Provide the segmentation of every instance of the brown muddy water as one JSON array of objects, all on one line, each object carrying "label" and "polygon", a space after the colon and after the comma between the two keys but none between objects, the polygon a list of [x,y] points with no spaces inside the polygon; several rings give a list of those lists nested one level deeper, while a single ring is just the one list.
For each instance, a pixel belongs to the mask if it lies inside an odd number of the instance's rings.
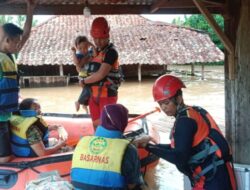
[{"label": "brown muddy water", "polygon": [[[188,88],[183,90],[185,103],[189,105],[197,105],[206,109],[215,119],[224,132],[225,109],[224,104],[225,99],[224,96],[224,70],[223,66],[209,66],[205,67],[205,80],[201,80],[200,73],[201,67],[195,67],[196,75],[194,78],[186,73],[190,71],[190,67],[172,67],[170,68],[174,71],[170,74],[176,75],[182,78]],[[43,112],[73,113],[77,113],[75,110],[74,103],[77,99],[81,90],[81,88],[76,84],[65,87],[41,88],[31,88],[21,89],[21,97],[33,97],[38,99],[41,104]],[[150,78],[142,78],[142,82],[140,83],[135,79],[126,80],[119,89],[119,98],[118,102],[125,105],[129,109],[130,113],[142,114],[155,109],[158,105],[153,101],[152,94],[152,86],[156,78],[152,77]],[[145,179],[152,190],[184,190],[183,177],[176,169],[175,166],[161,159],[156,169],[147,172]],[[175,118],[166,117],[163,113],[155,113],[155,114],[148,116],[148,120],[154,125],[159,132],[161,139],[161,143],[169,143],[169,133]]]}]

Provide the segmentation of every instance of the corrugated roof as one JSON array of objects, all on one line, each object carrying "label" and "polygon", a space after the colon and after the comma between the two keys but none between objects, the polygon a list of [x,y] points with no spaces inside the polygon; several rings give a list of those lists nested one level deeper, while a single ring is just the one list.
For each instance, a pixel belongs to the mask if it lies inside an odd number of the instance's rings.
[{"label": "corrugated roof", "polygon": [[[121,64],[133,64],[137,63],[144,64],[181,64],[199,62],[213,62],[222,61],[224,57],[223,53],[215,46],[206,33],[190,29],[169,24],[150,21],[139,15],[124,15],[120,16],[116,15],[108,15],[106,16],[111,28],[111,41],[114,43],[118,50]],[[56,16],[44,23],[34,28],[29,39],[22,50],[18,60],[18,64],[31,65],[37,65],[72,64],[70,49],[76,36],[79,35],[87,35],[91,39],[89,32],[92,21],[96,16],[91,16],[89,19],[81,15],[76,16]]]}]

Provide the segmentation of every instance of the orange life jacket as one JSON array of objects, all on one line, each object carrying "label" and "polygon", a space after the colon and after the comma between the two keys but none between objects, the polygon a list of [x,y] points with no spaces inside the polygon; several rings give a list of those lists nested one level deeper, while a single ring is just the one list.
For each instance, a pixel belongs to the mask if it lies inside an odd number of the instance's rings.
[{"label": "orange life jacket", "polygon": [[[111,70],[107,76],[105,78],[98,82],[91,85],[92,95],[94,97],[98,97],[96,98],[103,97],[116,96],[118,87],[119,87],[123,77],[119,66],[119,63],[118,58],[112,66]],[[113,48],[113,46],[111,43],[108,47],[101,51],[97,53],[97,54],[92,60],[89,65],[88,74],[90,74],[98,71],[101,66],[104,62],[103,62],[106,55],[106,54],[110,48]],[[113,96],[112,94],[113,92]]]},{"label": "orange life jacket", "polygon": [[[197,124],[197,130],[194,136],[192,146],[192,150],[200,150],[191,152],[196,152],[191,157],[188,163],[193,174],[192,178],[195,182],[199,181],[204,183],[205,179],[204,175],[212,170],[216,171],[216,167],[225,163],[232,161],[232,155],[231,150],[228,144],[221,131],[214,120],[208,112],[202,108],[194,106],[187,106],[179,111],[177,115],[176,120],[178,120],[178,118],[185,117],[191,118],[195,120]],[[215,158],[213,163],[204,168],[200,167],[200,166],[210,155],[214,155]],[[171,147],[174,148],[175,144],[174,138],[175,126],[174,126],[171,133],[170,137],[171,141]]]}]

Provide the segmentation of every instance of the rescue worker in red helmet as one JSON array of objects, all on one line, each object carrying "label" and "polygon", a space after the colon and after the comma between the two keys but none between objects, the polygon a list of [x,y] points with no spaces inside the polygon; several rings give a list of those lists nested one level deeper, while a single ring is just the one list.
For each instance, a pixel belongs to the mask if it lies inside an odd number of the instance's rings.
[{"label": "rescue worker in red helmet", "polygon": [[230,148],[217,125],[209,113],[201,107],[185,105],[182,93],[182,88],[186,88],[185,84],[177,77],[170,75],[163,75],[156,80],[153,87],[153,96],[155,101],[157,101],[163,111],[169,116],[174,116],[176,119],[171,131],[170,137],[171,143],[169,144],[157,144],[147,143],[152,139],[148,136],[142,137],[135,142],[136,145],[141,146],[145,146],[148,151],[176,165],[178,170],[189,177],[193,190],[236,190],[236,184],[232,164],[232,156]]},{"label": "rescue worker in red helmet", "polygon": [[97,50],[96,49],[97,54],[96,55],[89,64],[88,71],[89,76],[85,78],[80,81],[80,85],[83,86],[87,84],[91,86],[91,96],[89,100],[89,105],[90,113],[93,123],[94,127],[96,128],[100,122],[99,120],[103,107],[108,104],[113,104],[117,102],[118,94],[118,88],[122,79],[122,75],[119,69],[118,54],[114,46],[110,41],[110,28],[107,21],[104,17],[98,17],[93,20],[90,32],[96,46]]}]

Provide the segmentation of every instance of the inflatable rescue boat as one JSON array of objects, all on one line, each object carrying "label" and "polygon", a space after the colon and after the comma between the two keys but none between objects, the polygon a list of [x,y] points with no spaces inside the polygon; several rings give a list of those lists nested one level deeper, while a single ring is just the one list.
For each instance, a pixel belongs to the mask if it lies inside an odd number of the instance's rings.
[{"label": "inflatable rescue boat", "polygon": [[[32,158],[14,158],[11,162],[0,164],[0,189],[20,190],[24,190],[27,182],[38,178],[40,174],[53,171],[57,171],[60,175],[62,177],[70,181],[70,174],[72,155],[73,151],[69,152],[61,153],[40,157]],[[62,124],[68,133],[67,145],[74,147],[80,139],[85,136],[93,135],[94,131],[92,125],[92,121],[88,115],[61,114],[49,113],[43,115],[48,124]],[[153,137],[156,142],[159,142],[159,135],[152,125],[147,122],[146,118],[137,118],[138,115],[130,115],[131,120],[126,128],[124,135],[127,138],[132,140],[140,135],[144,133],[149,135]],[[139,148],[138,150],[141,161],[141,167],[142,172],[146,172],[146,169],[150,168],[154,168],[158,163],[159,159],[155,156],[146,151],[145,149]],[[49,137],[58,137],[58,134],[55,132],[51,132]]]}]

